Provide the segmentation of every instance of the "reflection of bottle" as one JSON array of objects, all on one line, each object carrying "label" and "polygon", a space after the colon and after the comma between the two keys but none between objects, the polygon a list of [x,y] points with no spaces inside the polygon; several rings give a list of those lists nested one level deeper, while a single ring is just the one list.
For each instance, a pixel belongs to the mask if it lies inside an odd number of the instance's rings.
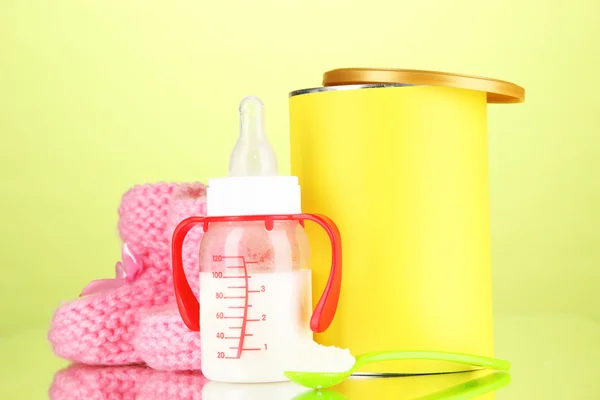
[{"label": "reflection of bottle", "polygon": [[283,400],[292,399],[302,393],[308,390],[292,382],[272,383],[264,384],[260,383],[250,384],[235,384],[216,382],[212,381],[205,384],[202,390],[202,400]]}]

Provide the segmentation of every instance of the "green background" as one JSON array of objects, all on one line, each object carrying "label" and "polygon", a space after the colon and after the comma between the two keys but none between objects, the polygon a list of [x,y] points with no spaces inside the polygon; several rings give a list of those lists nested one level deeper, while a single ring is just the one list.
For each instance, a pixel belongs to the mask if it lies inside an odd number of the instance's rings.
[{"label": "green background", "polygon": [[[267,106],[267,132],[279,156],[281,173],[289,172],[288,112],[287,93],[292,90],[320,85],[322,73],[331,68],[358,66],[427,69],[481,75],[512,81],[527,88],[526,104],[489,106],[489,120],[495,310],[498,314],[563,312],[600,320],[600,248],[597,232],[600,226],[600,106],[598,101],[600,61],[600,3],[596,0],[559,1],[515,0],[330,1],[302,0],[235,2],[124,0],[84,1],[0,0],[0,238],[2,278],[0,282],[0,340],[7,344],[14,336],[46,332],[54,308],[64,300],[74,298],[90,280],[114,276],[114,265],[120,256],[116,212],[122,193],[134,184],[159,181],[193,181],[226,174],[229,154],[238,134],[237,106],[243,95],[260,96]],[[48,352],[45,344],[37,343],[30,351]],[[6,345],[0,357],[14,357]]]}]

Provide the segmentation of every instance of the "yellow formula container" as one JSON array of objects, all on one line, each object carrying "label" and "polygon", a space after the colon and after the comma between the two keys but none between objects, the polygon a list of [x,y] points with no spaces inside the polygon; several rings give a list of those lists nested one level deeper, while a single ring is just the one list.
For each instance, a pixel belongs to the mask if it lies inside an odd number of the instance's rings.
[{"label": "yellow formula container", "polygon": [[[349,348],[353,354],[391,349],[451,351],[493,356],[493,339],[487,132],[487,103],[516,103],[524,100],[524,90],[519,86],[498,80],[435,72],[406,70],[340,69],[324,73],[324,87],[290,92],[291,174],[299,177],[303,193],[303,211],[324,213],[336,221],[342,233],[344,264],[341,295],[337,313],[332,325],[326,332],[314,337],[319,343]],[[308,227],[312,238],[313,293],[322,293],[328,276],[329,244],[318,230]],[[465,370],[462,365],[417,361],[376,364],[362,370],[371,373],[452,371]]]}]

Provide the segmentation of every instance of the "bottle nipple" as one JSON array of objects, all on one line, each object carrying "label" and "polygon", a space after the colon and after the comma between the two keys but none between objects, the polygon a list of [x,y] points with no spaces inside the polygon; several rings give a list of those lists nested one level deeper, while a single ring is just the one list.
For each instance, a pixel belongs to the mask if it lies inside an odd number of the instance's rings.
[{"label": "bottle nipple", "polygon": [[238,139],[230,156],[229,169],[229,177],[254,176],[273,176],[278,175],[278,169],[276,155],[267,138],[264,129],[264,106],[262,101],[258,97],[250,96],[242,100],[239,107],[240,119],[240,134]]}]

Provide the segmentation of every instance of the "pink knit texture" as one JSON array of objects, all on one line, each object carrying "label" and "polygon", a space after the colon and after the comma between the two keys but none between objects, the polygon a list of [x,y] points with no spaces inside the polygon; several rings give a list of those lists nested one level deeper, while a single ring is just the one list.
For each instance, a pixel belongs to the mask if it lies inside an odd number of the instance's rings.
[{"label": "pink knit texture", "polygon": [[135,400],[146,380],[151,375],[152,370],[141,366],[119,367],[99,367],[84,365],[73,365],[56,373],[49,391],[50,400]]},{"label": "pink knit texture", "polygon": [[[143,258],[144,269],[134,282],[113,291],[84,297],[64,304],[55,313],[48,336],[54,351],[60,357],[87,364],[108,365],[121,365],[142,362],[142,358],[134,346],[134,340],[144,311],[174,303],[174,295],[171,277],[169,244],[174,227],[184,218],[205,211],[205,186],[199,183],[188,185],[161,183],[154,185],[147,184],[134,187],[124,195],[119,210],[119,233],[122,240],[128,243],[132,250]],[[202,234],[201,229],[186,241],[190,249],[195,246],[197,251]],[[185,260],[186,270],[197,270],[197,260]],[[171,335],[170,331],[165,331],[164,335]]]},{"label": "pink knit texture", "polygon": [[[172,234],[179,223],[190,216],[202,216],[206,215],[206,193],[205,188],[193,187],[192,186],[180,189],[174,196],[174,205],[170,209],[168,216],[166,227],[169,234],[167,240],[169,251],[169,258],[171,255]],[[203,236],[203,227],[199,225],[191,229],[187,234],[182,247],[182,257],[184,270],[188,281],[195,295],[198,296],[199,282],[199,248],[201,240]]]},{"label": "pink knit texture", "polygon": [[157,371],[153,371],[152,375],[145,382],[135,400],[201,400],[203,388],[208,381],[201,373],[195,372],[180,372],[176,373],[172,372]]},{"label": "pink knit texture", "polygon": [[199,373],[186,372],[180,373],[173,373],[156,371],[140,366],[118,367],[102,367],[82,365],[73,365],[57,373],[49,390],[49,396],[51,400],[147,400],[198,400],[202,398],[202,389],[207,380]]},{"label": "pink knit texture", "polygon": [[173,371],[200,370],[200,337],[199,332],[190,331],[183,323],[176,306],[149,315],[142,318],[135,344],[137,350],[141,357],[148,366],[158,370]]},{"label": "pink knit texture", "polygon": [[[170,371],[200,370],[200,337],[198,332],[190,331],[183,322],[175,304],[165,309],[156,309],[144,314],[135,341],[136,350],[146,364],[155,369]],[[206,203],[204,199],[205,193],[200,193],[197,188],[187,188],[187,190],[182,190],[175,196],[174,203],[168,216],[167,231],[173,232],[178,223],[190,216],[197,215],[206,215]],[[182,255],[184,269],[189,283],[195,295],[198,296],[199,280],[199,268],[198,259],[200,242],[203,236],[202,226],[197,226],[189,231],[183,244]],[[168,238],[170,244],[172,236]]]}]

